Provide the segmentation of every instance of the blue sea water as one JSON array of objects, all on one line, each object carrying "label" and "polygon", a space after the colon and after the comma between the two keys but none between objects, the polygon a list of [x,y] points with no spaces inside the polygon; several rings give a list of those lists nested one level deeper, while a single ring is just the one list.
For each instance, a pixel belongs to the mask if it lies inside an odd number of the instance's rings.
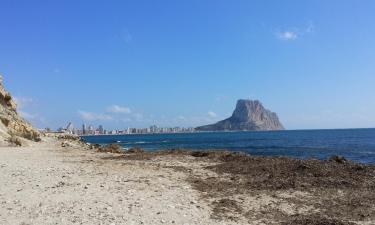
[{"label": "blue sea water", "polygon": [[192,149],[223,149],[233,151],[242,151],[253,155],[270,156],[286,156],[302,158],[308,158],[312,157],[320,159],[326,159],[333,155],[340,155],[354,161],[375,164],[375,129],[342,129],[338,130],[304,130],[253,132],[221,132],[199,133],[161,134],[125,135],[86,136],[82,137],[87,143],[105,144],[116,143],[121,145],[125,148],[136,147],[140,147],[152,151],[156,150],[177,148]]}]

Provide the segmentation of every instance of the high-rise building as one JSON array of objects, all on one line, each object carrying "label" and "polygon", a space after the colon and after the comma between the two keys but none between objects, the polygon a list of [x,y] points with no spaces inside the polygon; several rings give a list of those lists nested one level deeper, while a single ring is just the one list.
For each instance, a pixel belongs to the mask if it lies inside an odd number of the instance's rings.
[{"label": "high-rise building", "polygon": [[150,127],[150,132],[153,133],[157,133],[158,131],[158,127],[155,125],[154,125]]},{"label": "high-rise building", "polygon": [[98,127],[99,134],[104,134],[104,129],[102,125],[99,125],[99,129]]},{"label": "high-rise building", "polygon": [[82,127],[82,134],[85,135],[87,134],[87,128],[86,124],[83,124]]},{"label": "high-rise building", "polygon": [[95,132],[94,127],[91,125],[89,125],[88,130],[88,134],[93,135]]}]

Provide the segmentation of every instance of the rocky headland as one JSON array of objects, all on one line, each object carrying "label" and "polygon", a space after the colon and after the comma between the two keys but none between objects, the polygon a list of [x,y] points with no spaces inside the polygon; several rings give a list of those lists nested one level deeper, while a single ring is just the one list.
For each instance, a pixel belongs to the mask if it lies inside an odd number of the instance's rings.
[{"label": "rocky headland", "polygon": [[201,131],[251,131],[274,130],[283,130],[284,127],[279,120],[277,114],[269,110],[265,109],[261,102],[257,100],[254,101],[250,100],[238,100],[236,107],[231,117],[215,124],[198,127],[197,126],[196,130]]}]

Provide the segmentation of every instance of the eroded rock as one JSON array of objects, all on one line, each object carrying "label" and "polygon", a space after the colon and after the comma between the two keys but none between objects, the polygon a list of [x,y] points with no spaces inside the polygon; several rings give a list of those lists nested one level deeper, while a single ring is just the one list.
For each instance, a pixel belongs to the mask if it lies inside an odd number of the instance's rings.
[{"label": "eroded rock", "polygon": [[31,124],[21,117],[17,112],[17,105],[10,93],[6,91],[3,85],[3,79],[0,74],[0,119],[1,123],[0,128],[0,138],[3,142],[7,142],[11,144],[17,143],[17,145],[21,143],[22,145],[22,141],[17,141],[16,142],[17,138],[22,138],[27,139],[33,141],[41,141],[40,134],[37,130],[33,128]]}]

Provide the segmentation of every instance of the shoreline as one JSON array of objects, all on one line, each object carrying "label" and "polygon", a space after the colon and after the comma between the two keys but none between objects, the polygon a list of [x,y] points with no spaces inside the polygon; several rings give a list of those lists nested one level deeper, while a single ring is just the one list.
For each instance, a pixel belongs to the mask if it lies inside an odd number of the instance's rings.
[{"label": "shoreline", "polygon": [[4,184],[0,186],[0,224],[75,224],[79,223],[84,224],[312,224],[317,221],[327,221],[333,224],[375,224],[375,197],[373,193],[375,186],[375,166],[355,163],[339,158],[324,161],[318,160],[302,160],[285,157],[254,157],[238,153],[224,152],[189,151],[129,152],[120,154],[99,152],[93,147],[76,140],[45,137],[42,142],[31,147],[10,148],[0,148],[0,178]]},{"label": "shoreline", "polygon": [[260,132],[258,133],[267,132],[292,132],[297,131],[295,132],[302,131],[333,131],[338,130],[336,131],[351,130],[374,130],[375,128],[371,127],[367,128],[341,128],[311,129],[295,129],[275,130],[255,130],[251,131],[247,130],[236,130],[230,131],[232,130],[214,131],[203,131],[185,132],[165,133],[141,133],[121,134],[109,134],[89,135],[79,135],[77,136],[84,137],[107,136],[118,136],[137,135],[153,135],[174,134],[181,134],[210,133],[243,133],[250,132],[248,133],[256,132],[254,133]]},{"label": "shoreline", "polygon": [[372,137],[375,133],[375,129],[361,129],[357,130],[295,131],[280,131],[272,133],[249,132],[231,133],[227,132],[221,133],[205,133],[173,134],[141,134],[123,135],[89,136],[81,137],[83,140],[89,143],[105,145],[115,143],[120,145],[127,149],[134,147],[141,147],[149,151],[156,151],[162,149],[189,149],[193,150],[198,149],[213,149],[233,151],[239,151],[254,155],[284,156],[304,159],[315,158],[324,160],[333,155],[340,155],[357,162],[368,164],[375,164],[375,143]]}]

